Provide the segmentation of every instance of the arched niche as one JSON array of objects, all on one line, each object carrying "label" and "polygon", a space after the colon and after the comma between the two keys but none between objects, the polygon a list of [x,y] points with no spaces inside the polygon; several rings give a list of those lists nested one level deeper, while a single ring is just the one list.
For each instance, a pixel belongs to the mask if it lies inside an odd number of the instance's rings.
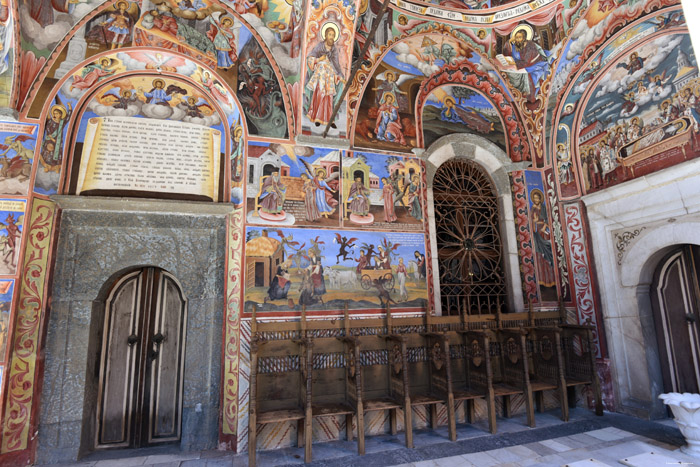
[{"label": "arched niche", "polygon": [[[140,49],[127,49],[119,51],[111,51],[83,62],[54,85],[42,109],[42,119],[44,123],[38,144],[40,161],[48,150],[46,141],[53,140],[54,145],[60,146],[60,150],[56,151],[54,165],[60,166],[61,170],[38,170],[35,189],[39,194],[49,195],[57,193],[61,176],[66,177],[64,166],[68,155],[66,149],[74,140],[73,136],[78,129],[75,110],[87,105],[94,94],[104,98],[100,91],[107,83],[118,89],[112,101],[101,103],[108,106],[120,106],[117,97],[126,91],[132,92],[132,99],[139,89],[128,89],[130,80],[148,80],[137,87],[142,87],[141,103],[145,105],[149,99],[143,94],[152,91],[154,81],[159,78],[174,80],[184,83],[199,94],[217,114],[222,123],[220,130],[222,138],[221,150],[227,154],[228,161],[222,169],[229,173],[224,183],[231,188],[222,199],[237,202],[242,199],[242,191],[245,142],[248,136],[246,120],[240,104],[232,89],[223,84],[215,71],[196,61],[179,54]],[[154,58],[154,54],[174,66],[173,71],[156,70],[150,71],[147,64]],[[113,113],[123,117],[131,115],[127,103],[121,103],[122,109],[115,109]],[[183,95],[173,92],[169,94],[176,99],[169,102],[173,108]],[[108,66],[114,72],[104,75],[96,65],[103,67]],[[61,108],[64,118],[55,115],[56,108]],[[195,119],[196,123],[208,123],[203,119]],[[138,77],[150,75],[150,79]],[[195,106],[200,105],[199,99]]]},{"label": "arched niche", "polygon": [[[427,197],[431,256],[433,271],[439,271],[437,244],[436,240],[433,180],[437,169],[448,160],[460,158],[476,163],[489,177],[493,183],[493,187],[496,192],[500,217],[499,228],[501,233],[503,268],[506,278],[507,308],[512,311],[522,311],[524,307],[519,264],[510,180],[508,173],[513,170],[521,170],[525,167],[515,166],[502,149],[493,143],[481,137],[468,134],[453,134],[439,139],[425,152],[427,183]],[[435,311],[438,315],[442,314],[441,306],[439,274],[433,274],[434,288],[436,296],[435,303]]]},{"label": "arched niche", "polygon": [[[242,109],[247,118],[249,131],[260,136],[287,139],[291,133],[293,119],[292,105],[281,68],[259,32],[236,11],[223,2],[212,0],[209,5],[196,11],[180,10],[179,6],[161,1],[150,2],[152,8],[138,9],[135,2],[130,2],[131,30],[125,42],[112,50],[113,54],[128,53],[136,49],[149,56],[135,64],[135,69],[176,72],[188,76],[195,70],[175,63],[167,58],[176,55],[186,58],[211,71],[211,83],[223,91],[227,90],[244,104]],[[75,24],[44,62],[35,60],[31,65],[36,68],[36,75],[27,77],[27,95],[19,109],[22,116],[36,119],[42,112],[42,105],[55,85],[71,77],[79,63],[94,61],[98,57],[109,53],[112,43],[110,33],[103,37],[100,24],[116,13],[117,3],[106,3],[99,6]],[[231,46],[230,63],[223,63],[217,56],[212,39],[225,20],[230,20]],[[185,41],[175,18],[189,24],[187,36],[196,35],[190,42]],[[169,19],[166,23],[154,21],[154,15]],[[96,38],[105,43],[89,43]]]}]

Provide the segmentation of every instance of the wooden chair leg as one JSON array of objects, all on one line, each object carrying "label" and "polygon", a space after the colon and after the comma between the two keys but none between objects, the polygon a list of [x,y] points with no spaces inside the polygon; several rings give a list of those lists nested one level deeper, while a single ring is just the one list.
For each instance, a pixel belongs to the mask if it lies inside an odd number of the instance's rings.
[{"label": "wooden chair leg", "polygon": [[346,414],[346,436],[348,441],[352,441],[353,437],[353,415],[351,414]]},{"label": "wooden chair leg", "polygon": [[357,433],[358,455],[365,455],[365,436],[364,429],[365,431],[364,422],[364,414],[363,410],[358,410],[356,417],[357,421]]},{"label": "wooden chair leg", "polygon": [[524,394],[527,414],[527,425],[532,428],[534,428],[536,423],[535,421],[535,417],[533,399],[533,395],[530,386],[528,386]]},{"label": "wooden chair leg", "polygon": [[503,414],[505,418],[511,418],[512,414],[511,401],[511,395],[507,395],[502,397],[503,407]]},{"label": "wooden chair leg", "polygon": [[428,407],[430,407],[430,413],[431,429],[436,430],[438,427],[438,419],[437,408],[437,404],[432,404]]},{"label": "wooden chair leg", "polygon": [[456,433],[456,426],[455,405],[453,396],[451,393],[448,395],[447,406],[448,426],[448,430],[449,438],[452,441],[456,441],[457,438]]},{"label": "wooden chair leg", "polygon": [[491,395],[486,398],[489,425],[489,430],[491,434],[496,434],[497,432],[496,411],[495,396]]},{"label": "wooden chair leg", "polygon": [[392,435],[396,435],[398,431],[397,426],[397,409],[393,408],[395,409],[390,409],[390,431]]},{"label": "wooden chair leg", "polygon": [[539,413],[544,413],[545,409],[544,400],[544,391],[537,391],[536,393],[535,391],[535,396],[536,408]]},{"label": "wooden chair leg", "polygon": [[248,463],[249,467],[256,467],[256,452],[257,436],[256,429],[257,423],[255,414],[251,414],[249,420],[248,445],[248,449],[249,461]]},{"label": "wooden chair leg", "polygon": [[407,399],[404,405],[404,424],[406,444],[407,448],[411,449],[415,446],[413,444],[412,421],[412,410],[410,400]]},{"label": "wooden chair leg", "polygon": [[568,404],[566,387],[562,385],[559,389],[559,394],[561,411],[562,413],[560,418],[564,421],[569,421],[569,409]]},{"label": "wooden chair leg", "polygon": [[313,418],[309,410],[306,417],[304,421],[305,451],[305,463],[310,463],[312,460],[312,424]]}]

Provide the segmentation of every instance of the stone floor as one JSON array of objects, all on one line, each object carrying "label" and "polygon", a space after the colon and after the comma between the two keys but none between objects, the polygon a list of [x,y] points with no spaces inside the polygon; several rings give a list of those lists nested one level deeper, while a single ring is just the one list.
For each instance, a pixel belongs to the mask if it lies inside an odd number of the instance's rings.
[{"label": "stone floor", "polygon": [[[637,467],[700,464],[700,459],[693,459],[680,452],[679,447],[684,444],[682,436],[671,420],[645,421],[622,415],[606,413],[603,417],[597,417],[587,410],[577,409],[572,411],[570,420],[567,424],[558,420],[558,411],[536,415],[537,428],[532,429],[525,426],[524,416],[498,420],[498,435],[487,434],[485,423],[458,425],[458,441],[449,442],[445,426],[437,430],[420,430],[414,432],[414,450],[403,447],[403,434],[366,437],[366,456],[356,456],[356,443],[344,441],[313,444],[314,466],[373,466],[429,467],[550,466],[587,467],[624,466]],[[76,464],[82,467],[122,467],[141,466],[174,467],[242,467],[247,465],[247,456],[223,451],[181,452],[173,447],[160,447],[143,450],[99,452]],[[289,466],[303,464],[303,448],[289,448],[258,453],[258,466]]]}]

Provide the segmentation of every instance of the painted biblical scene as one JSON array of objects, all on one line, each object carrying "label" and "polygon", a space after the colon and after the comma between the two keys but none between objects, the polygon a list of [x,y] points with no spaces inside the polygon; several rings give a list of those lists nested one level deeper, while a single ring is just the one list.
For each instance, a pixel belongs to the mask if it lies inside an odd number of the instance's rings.
[{"label": "painted biblical scene", "polygon": [[[692,52],[690,37],[684,33],[660,37],[639,47],[630,48],[627,52],[610,61],[601,72],[601,77],[583,98],[585,103],[582,122],[575,134],[578,140],[578,168],[581,172],[585,192],[590,193],[673,165],[700,155],[700,77],[696,58]],[[567,142],[568,136],[560,124],[557,147]],[[565,169],[560,166],[560,180],[568,180]]]},{"label": "painted biblical scene", "polygon": [[420,159],[407,157],[354,152],[343,158],[342,163],[343,189],[343,224],[346,228],[361,227],[368,227],[400,231],[423,231],[423,220],[425,216],[425,193],[423,179],[423,164]]},{"label": "painted biblical scene", "polygon": [[0,0],[0,107],[10,107],[12,91],[15,81],[13,71],[15,60],[15,56],[13,52],[16,46],[15,39],[15,35],[16,31],[15,26],[17,20],[14,16],[14,12],[10,0]]},{"label": "painted biblical scene", "polygon": [[2,123],[0,127],[0,195],[21,195],[25,196],[28,194],[37,136],[38,125],[24,124]]},{"label": "painted biblical scene", "polygon": [[484,137],[498,145],[504,152],[508,152],[504,129],[498,111],[489,99],[476,90],[465,86],[443,86],[433,91],[428,97],[423,107],[422,114],[423,144],[428,147],[439,138],[448,134],[457,133],[469,133]]},{"label": "painted biblical scene", "polygon": [[555,13],[557,9],[551,8],[551,15],[538,15],[538,21],[531,24],[526,22],[514,23],[498,30],[495,34],[494,62],[501,72],[505,74],[509,85],[514,94],[523,101],[529,110],[535,110],[543,103],[537,101],[539,90],[550,75],[550,66],[554,61],[558,52],[562,45],[563,31],[558,25],[559,17]]},{"label": "painted biblical scene", "polygon": [[554,234],[549,205],[545,192],[541,173],[536,171],[525,171],[525,175],[528,195],[528,211],[536,269],[536,276],[540,291],[540,295],[543,302],[554,302],[558,301],[557,282],[557,270],[555,261],[553,240]]},{"label": "painted biblical scene", "polygon": [[474,10],[494,8],[519,3],[523,3],[528,0],[431,0],[427,3],[437,4],[443,7],[466,10]]},{"label": "painted biblical scene", "polygon": [[298,311],[304,306],[309,310],[341,311],[347,303],[350,310],[381,311],[387,304],[396,310],[425,310],[428,303],[426,272],[425,242],[423,234],[415,233],[370,232],[343,230],[280,229],[248,226],[246,233],[245,311],[250,312],[254,309],[260,312],[283,312]]},{"label": "painted biblical scene", "polygon": [[273,143],[272,144],[252,143],[248,146],[247,169],[247,222],[251,224],[259,224],[279,226],[302,225],[339,227],[340,223],[341,160],[343,156],[342,151]]},{"label": "painted biblical scene", "polygon": [[14,199],[0,199],[0,275],[15,275],[21,249],[21,240],[26,207],[26,201]]},{"label": "painted biblical scene", "polygon": [[[5,357],[8,345],[9,329],[10,316],[14,287],[14,280],[0,280],[0,357],[1,369],[7,363]],[[2,375],[0,369],[0,379]]]},{"label": "painted biblical scene", "polygon": [[[312,0],[308,19],[306,38],[306,55],[302,65],[304,78],[300,122],[304,134],[321,135],[330,124],[328,135],[344,137],[347,133],[347,106],[345,100],[341,101],[341,95],[350,71],[350,62],[352,58],[353,39],[356,11],[354,3],[335,0]],[[331,118],[336,107],[338,111],[335,117]]]},{"label": "painted biblical scene", "polygon": [[[642,89],[633,83],[639,80],[628,78],[621,95],[622,99],[609,100],[602,106],[580,107],[592,99],[583,97],[590,95],[592,86],[596,86],[612,67],[618,74],[630,68],[630,54],[637,48],[632,45],[656,33],[671,28],[684,27],[685,17],[680,9],[665,11],[631,27],[613,39],[609,45],[599,50],[584,63],[581,62],[581,52],[594,42],[604,40],[605,29],[600,26],[609,14],[618,17],[634,14],[644,5],[638,2],[634,4],[624,4],[606,13],[593,9],[579,22],[565,48],[555,76],[552,81],[552,90],[548,104],[553,118],[551,125],[556,124],[556,140],[549,145],[557,170],[561,197],[570,198],[595,189],[591,185],[601,186],[606,183],[601,164],[595,161],[595,150],[589,159],[590,148],[584,153],[580,153],[578,144],[572,145],[571,140],[576,137],[572,124],[579,113],[586,112],[579,133],[583,141],[595,139],[609,125],[614,126],[620,118],[625,95],[630,99],[626,113],[634,109],[640,90],[643,98],[646,90],[648,98],[649,85],[654,84],[650,100],[657,105],[670,96],[669,81],[671,70],[664,71],[660,63],[668,59],[669,50],[665,50],[650,62],[643,58],[644,76],[651,73],[651,66],[660,72],[643,78]],[[649,102],[640,99],[641,108],[649,107]],[[672,52],[671,61],[664,64],[673,66],[676,56]],[[628,54],[620,54],[622,46],[628,49]],[[555,115],[555,109],[559,101],[561,110]],[[691,54],[689,59],[693,65],[696,58]],[[574,82],[569,86],[573,74],[577,75]],[[663,76],[661,82],[653,78]],[[608,177],[608,182],[613,183],[612,177]],[[638,70],[631,73],[641,75]]]}]

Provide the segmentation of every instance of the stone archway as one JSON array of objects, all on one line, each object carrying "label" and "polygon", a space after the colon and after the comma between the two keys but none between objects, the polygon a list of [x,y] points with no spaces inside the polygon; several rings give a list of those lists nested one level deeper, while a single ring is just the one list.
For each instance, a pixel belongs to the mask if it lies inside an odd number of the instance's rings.
[{"label": "stone archway", "polygon": [[[524,306],[518,256],[511,189],[509,172],[526,169],[531,163],[513,163],[502,149],[495,144],[479,136],[468,134],[455,134],[440,138],[425,152],[424,157],[426,161],[428,220],[433,272],[438,270],[433,187],[433,179],[438,168],[447,161],[454,158],[461,158],[474,162],[480,166],[492,180],[497,193],[499,210],[501,214],[500,227],[502,240],[508,302],[508,310],[522,311]],[[435,305],[436,314],[442,315],[439,293],[440,288],[439,275],[433,273],[433,283],[436,296]]]}]

